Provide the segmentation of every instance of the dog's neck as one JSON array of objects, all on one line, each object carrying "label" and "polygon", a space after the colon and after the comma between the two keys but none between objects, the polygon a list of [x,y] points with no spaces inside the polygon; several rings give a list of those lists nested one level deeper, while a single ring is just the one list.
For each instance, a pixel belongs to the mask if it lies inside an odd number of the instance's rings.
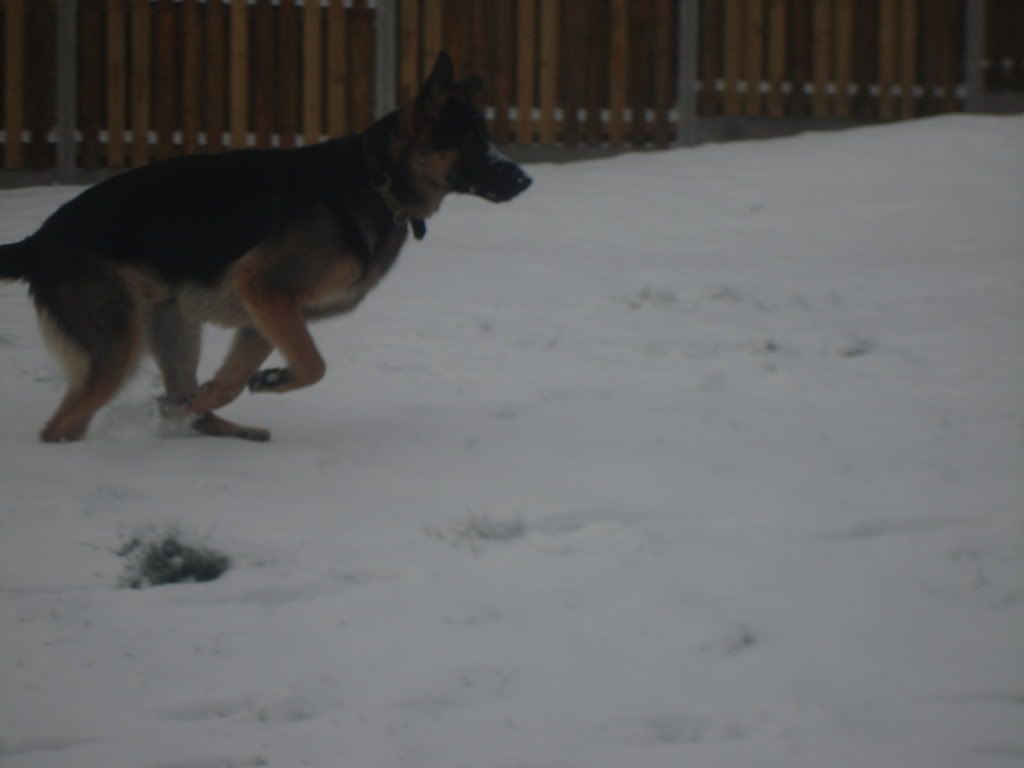
[{"label": "dog's neck", "polygon": [[427,232],[424,220],[415,214],[413,208],[404,202],[394,188],[395,178],[389,171],[386,163],[381,162],[378,151],[373,147],[373,140],[368,131],[361,135],[361,143],[367,168],[370,185],[378,197],[389,211],[395,226],[404,228],[407,224],[411,225],[414,237],[418,240],[422,240]]}]

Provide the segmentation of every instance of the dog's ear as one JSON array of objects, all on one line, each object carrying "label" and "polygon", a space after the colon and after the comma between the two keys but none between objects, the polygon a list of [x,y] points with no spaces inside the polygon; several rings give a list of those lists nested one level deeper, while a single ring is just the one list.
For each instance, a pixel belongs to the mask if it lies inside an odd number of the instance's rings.
[{"label": "dog's ear", "polygon": [[441,115],[453,89],[454,71],[452,59],[446,52],[442,51],[437,57],[432,72],[425,82],[416,100],[414,107],[414,114],[413,127],[415,133],[419,133],[426,125],[434,121]]}]

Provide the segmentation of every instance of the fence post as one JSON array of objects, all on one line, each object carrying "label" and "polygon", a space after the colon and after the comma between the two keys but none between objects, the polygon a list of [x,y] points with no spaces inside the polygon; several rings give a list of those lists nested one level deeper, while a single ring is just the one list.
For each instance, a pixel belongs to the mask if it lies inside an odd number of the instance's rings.
[{"label": "fence post", "polygon": [[967,0],[967,15],[965,49],[965,64],[966,92],[965,107],[967,112],[981,112],[984,108],[985,87],[984,78],[985,42],[985,8],[986,0]]},{"label": "fence post", "polygon": [[[396,105],[397,78],[396,59],[397,23],[395,0],[376,0],[376,15],[375,38],[376,48],[375,59],[375,117],[378,118],[395,109]],[[406,55],[414,55],[411,51]]]},{"label": "fence post", "polygon": [[56,96],[57,103],[56,152],[57,157],[56,180],[62,184],[73,184],[76,180],[77,67],[77,0],[59,0],[57,8],[57,63]]},{"label": "fence post", "polygon": [[697,104],[696,83],[698,72],[698,44],[699,0],[677,0],[677,28],[676,33],[677,73],[676,101],[677,143],[682,146],[694,146],[698,143],[697,120]]}]

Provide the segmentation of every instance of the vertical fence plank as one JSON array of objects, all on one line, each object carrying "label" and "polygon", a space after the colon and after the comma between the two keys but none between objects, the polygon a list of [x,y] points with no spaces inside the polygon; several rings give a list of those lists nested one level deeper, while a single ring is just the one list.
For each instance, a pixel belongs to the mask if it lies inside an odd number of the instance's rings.
[{"label": "vertical fence plank", "polygon": [[560,68],[564,71],[565,87],[563,102],[562,141],[565,146],[574,146],[580,142],[580,113],[585,105],[584,100],[587,94],[586,45],[586,7],[582,4],[568,0],[562,0],[561,16],[562,20],[562,38]]},{"label": "vertical fence plank", "polygon": [[583,133],[587,143],[597,146],[606,140],[606,126],[604,120],[606,105],[610,42],[610,31],[609,27],[610,9],[607,0],[593,4],[586,15],[584,24],[586,40],[586,97],[584,102],[586,109],[586,121]]},{"label": "vertical fence plank", "polygon": [[769,117],[781,118],[784,114],[784,98],[783,89],[786,76],[786,0],[770,0],[768,12],[768,76],[770,87],[767,108]]},{"label": "vertical fence plank", "polygon": [[674,20],[672,0],[656,0],[654,24],[655,28],[654,39],[654,97],[655,119],[653,139],[656,146],[665,147],[672,141],[670,117],[669,113],[674,103],[674,81],[675,65],[673,60],[674,50],[674,37],[677,27]]},{"label": "vertical fence plank", "polygon": [[149,143],[151,79],[150,4],[147,0],[134,0],[132,7],[131,72],[132,122],[132,165],[137,166],[148,164],[150,157]]},{"label": "vertical fence plank", "polygon": [[719,82],[724,73],[723,63],[724,37],[723,33],[724,15],[724,0],[701,0],[699,9],[700,19],[700,73],[702,85],[699,101],[699,113],[703,116],[715,116],[721,113],[723,100],[719,87]]},{"label": "vertical fence plank", "polygon": [[25,15],[24,0],[7,0],[5,20],[5,92],[6,137],[5,167],[9,169],[20,169],[24,163],[23,152],[24,106],[25,61],[24,39]]},{"label": "vertical fence plank", "polygon": [[[6,60],[9,49],[7,42],[7,21],[6,4],[7,0],[0,0],[0,40],[3,40],[3,46],[0,52],[0,85],[3,91],[0,95],[0,130],[6,130],[6,103],[9,91],[7,87],[7,71]],[[6,143],[4,146],[4,154],[6,154]]]},{"label": "vertical fence plank", "polygon": [[626,104],[628,121],[626,135],[626,142],[633,146],[643,146],[650,140],[648,118],[653,96],[653,55],[653,0],[631,0],[628,4],[628,25],[629,31],[627,39],[628,51],[626,58],[628,74],[626,78],[627,90]]},{"label": "vertical fence plank", "polygon": [[155,89],[157,144],[157,159],[166,159],[171,157],[174,151],[174,135],[177,119],[176,98],[178,90],[179,79],[176,65],[179,53],[176,37],[175,5],[165,0],[157,6],[156,84]]},{"label": "vertical fence plank", "polygon": [[814,94],[813,103],[815,117],[828,117],[831,113],[830,106],[832,101],[828,92],[830,85],[834,30],[832,12],[832,0],[815,0],[814,9]]},{"label": "vertical fence plank", "polygon": [[327,128],[329,135],[336,137],[344,134],[347,129],[348,56],[347,14],[342,0],[330,0],[327,21]]},{"label": "vertical fence plank", "polygon": [[492,129],[495,140],[502,145],[510,140],[510,118],[509,111],[513,101],[514,69],[513,71],[515,28],[514,0],[497,0],[495,10],[495,44],[494,97],[495,113]]},{"label": "vertical fence plank", "polygon": [[[493,88],[493,79],[491,75],[495,68],[495,59],[496,40],[494,25],[499,3],[493,2],[489,4],[471,3],[471,23],[472,37],[471,58],[462,68],[463,73],[471,73],[479,75],[488,75],[485,79],[484,98],[490,99]],[[485,119],[490,123],[490,117],[485,114]]]},{"label": "vertical fence plank", "polygon": [[103,75],[101,67],[104,58],[101,46],[104,39],[102,32],[102,7],[99,0],[84,0],[80,5],[78,73],[78,129],[81,135],[81,167],[92,170],[101,165],[99,132],[101,121],[101,106],[103,102]]},{"label": "vertical fence plank", "polygon": [[951,0],[936,0],[934,9],[930,12],[924,12],[921,19],[922,33],[923,88],[924,92],[918,114],[934,114],[946,111],[953,111],[949,101],[948,82],[952,78],[946,66],[953,61],[953,38],[951,31],[953,10]]},{"label": "vertical fence plank", "polygon": [[[277,103],[277,128],[280,146],[288,148],[295,146],[300,124],[300,104],[301,74],[299,70],[301,31],[301,16],[294,0],[281,0],[277,10],[278,53],[276,78],[278,82]],[[347,100],[349,96],[347,88],[343,98]]]},{"label": "vertical fence plank", "polygon": [[423,10],[424,42],[422,50],[422,78],[426,78],[432,70],[435,59],[443,47],[444,15],[444,7],[443,0],[423,0]]},{"label": "vertical fence plank", "polygon": [[519,42],[518,49],[518,101],[517,108],[518,112],[517,139],[520,144],[531,144],[533,140],[533,113],[535,93],[534,86],[535,35],[536,23],[536,0],[519,0],[518,15]]},{"label": "vertical fence plank", "polygon": [[27,7],[26,50],[31,52],[32,64],[26,71],[25,93],[30,95],[24,107],[24,119],[31,136],[30,144],[26,148],[24,160],[28,167],[38,169],[50,169],[54,167],[55,155],[49,135],[56,122],[56,31],[57,27],[56,4],[54,0],[36,0]]},{"label": "vertical fence plank", "polygon": [[851,117],[861,121],[876,120],[878,113],[878,96],[873,91],[879,81],[879,0],[860,0],[856,4],[856,12],[854,16],[854,39],[853,78],[857,90],[851,97]]},{"label": "vertical fence plank", "polygon": [[226,55],[225,51],[226,41],[225,8],[221,2],[207,3],[206,13],[206,145],[209,151],[217,151],[222,147],[226,125]]},{"label": "vertical fence plank", "polygon": [[442,5],[443,30],[441,47],[451,55],[457,69],[456,75],[464,69],[470,58],[470,51],[472,47],[470,18],[471,11],[465,0],[443,0]]},{"label": "vertical fence plank", "polygon": [[961,26],[956,20],[958,3],[953,0],[946,0],[941,35],[942,41],[939,56],[937,79],[943,91],[943,100],[941,111],[946,112],[954,112],[960,109],[956,92],[957,85],[956,64],[958,57],[958,30]]},{"label": "vertical fence plank", "polygon": [[900,0],[880,0],[879,29],[879,117],[883,122],[894,118],[893,88],[896,78],[897,34],[897,4]]},{"label": "vertical fence plank", "polygon": [[1001,91],[1001,73],[998,64],[1001,53],[1001,37],[1005,19],[1001,4],[993,0],[968,0],[969,6],[968,31],[970,35],[972,23],[980,27],[980,42],[977,37],[971,38],[977,43],[979,55],[973,58],[981,69],[983,79],[979,84],[985,87],[974,90],[978,97],[982,97],[985,92]]},{"label": "vertical fence plank", "polygon": [[850,118],[850,92],[853,62],[854,16],[854,0],[836,0],[834,33],[835,37],[835,82],[836,92],[834,104],[834,113],[837,118]]},{"label": "vertical fence plank", "polygon": [[947,65],[946,111],[964,111],[966,107],[966,100],[957,89],[959,84],[968,82],[966,70],[964,66],[966,55],[966,43],[964,39],[967,25],[967,8],[960,3],[951,1],[949,15],[949,61]]},{"label": "vertical fence plank", "polygon": [[400,62],[399,83],[399,102],[404,103],[411,101],[417,93],[420,81],[421,37],[420,0],[401,0],[399,11]]},{"label": "vertical fence plank", "polygon": [[811,101],[809,92],[812,88],[814,47],[813,0],[792,0],[789,8],[787,32],[788,42],[788,78],[792,86],[786,98],[786,114],[790,117],[805,118],[811,115]]},{"label": "vertical fence plank", "polygon": [[181,121],[183,150],[187,155],[197,152],[201,117],[200,105],[202,76],[200,11],[197,0],[184,0],[182,14],[182,64],[181,87]]},{"label": "vertical fence plank", "polygon": [[372,120],[372,108],[370,86],[373,78],[374,66],[373,36],[372,32],[373,18],[372,11],[366,6],[366,0],[353,0],[350,28],[351,66],[351,99],[350,113],[352,121],[350,130],[363,131]]},{"label": "vertical fence plank", "polygon": [[249,88],[249,30],[248,18],[249,12],[246,0],[232,0],[230,8],[230,60],[229,91],[230,115],[229,113],[231,147],[236,149],[246,146],[248,133]]},{"label": "vertical fence plank", "polygon": [[744,46],[743,23],[744,0],[725,0],[724,57],[724,112],[728,117],[741,115],[740,82],[743,76]]},{"label": "vertical fence plank", "polygon": [[[1019,1],[1011,5],[1014,16],[1008,20],[1007,29],[1009,33],[1008,38],[1007,55],[1012,67],[1009,80],[1009,87],[1013,90],[1018,92],[1024,90],[1024,43],[1022,39],[1021,29],[1024,28],[1024,6]],[[1016,29],[1016,33],[1011,32]]]},{"label": "vertical fence plank", "polygon": [[268,0],[259,0],[253,11],[253,23],[252,38],[256,53],[252,58],[251,69],[254,82],[259,85],[252,90],[252,100],[253,129],[256,146],[262,148],[272,147],[272,138],[274,133],[276,108],[275,99],[279,74],[276,64],[276,48],[274,39],[277,11]]},{"label": "vertical fence plank", "polygon": [[308,0],[304,5],[303,22],[303,127],[304,144],[309,145],[319,142],[322,131],[322,37],[321,10],[319,0],[312,2]]},{"label": "vertical fence plank", "polygon": [[900,22],[901,31],[900,48],[900,76],[901,102],[900,113],[903,118],[913,117],[915,112],[915,89],[917,81],[917,0],[902,0],[902,12]]},{"label": "vertical fence plank", "polygon": [[762,0],[746,0],[745,21],[746,43],[744,80],[746,84],[745,103],[745,115],[753,117],[761,114],[763,100],[761,85],[763,76],[764,38],[765,32]]},{"label": "vertical fence plank", "polygon": [[627,0],[611,0],[610,13],[609,94],[608,142],[614,146],[621,146],[625,140],[625,113],[628,101],[629,65],[629,4]]},{"label": "vertical fence plank", "polygon": [[1005,55],[1005,45],[1009,27],[1007,9],[1006,5],[1003,0],[980,0],[981,5],[985,9],[984,14],[986,32],[983,59],[985,70],[985,80],[986,90],[990,92],[999,92],[1005,89],[1004,72],[1002,65]]},{"label": "vertical fence plank", "polygon": [[560,39],[559,32],[559,0],[541,0],[541,48],[540,67],[541,113],[540,140],[542,144],[553,144],[556,140],[558,129],[556,110],[558,106],[558,52]]}]

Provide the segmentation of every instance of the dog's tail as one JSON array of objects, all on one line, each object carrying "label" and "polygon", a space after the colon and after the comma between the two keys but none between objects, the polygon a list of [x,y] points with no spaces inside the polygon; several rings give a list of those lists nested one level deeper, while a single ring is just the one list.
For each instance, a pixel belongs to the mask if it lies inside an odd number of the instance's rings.
[{"label": "dog's tail", "polygon": [[38,256],[36,247],[30,238],[16,243],[0,245],[0,281],[29,280],[37,265]]}]

